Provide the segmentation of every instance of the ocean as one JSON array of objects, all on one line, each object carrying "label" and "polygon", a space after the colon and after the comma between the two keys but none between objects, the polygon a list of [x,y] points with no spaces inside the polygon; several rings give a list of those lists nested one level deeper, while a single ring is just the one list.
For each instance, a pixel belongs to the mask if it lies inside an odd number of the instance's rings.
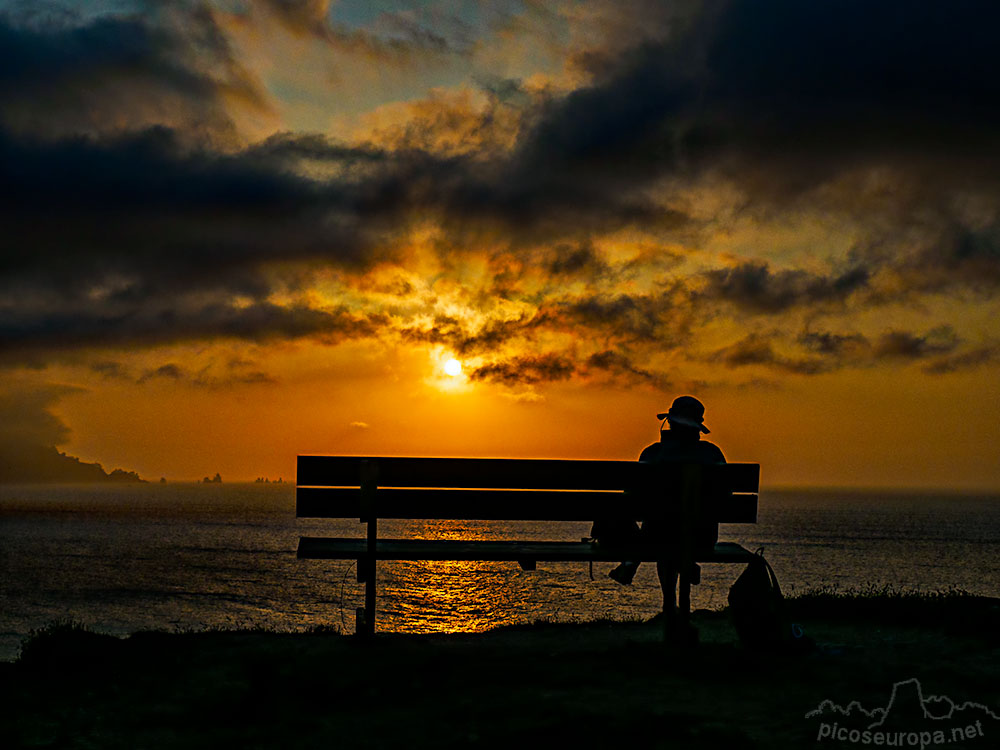
[{"label": "ocean", "polygon": [[[33,630],[57,621],[73,620],[99,632],[122,635],[142,630],[199,630],[207,628],[260,627],[293,631],[320,626],[353,633],[355,608],[364,600],[353,562],[298,560],[294,555],[299,535],[363,536],[364,526],[356,522],[294,518],[294,487],[289,484],[169,484],[89,486],[0,486],[0,660],[16,659],[21,640]],[[719,539],[764,549],[786,594],[833,586],[842,590],[889,586],[902,590],[939,591],[958,589],[983,596],[1000,596],[1000,496],[919,492],[778,490],[761,492],[758,524],[721,526]],[[511,623],[654,616],[662,601],[653,565],[643,565],[632,586],[621,586],[606,577],[611,564],[594,564],[592,580],[587,564],[540,563],[536,571],[523,571],[514,563],[400,562],[379,564],[377,629],[400,632],[474,631]],[[577,540],[589,533],[589,523],[380,522],[380,535],[450,538]],[[692,595],[693,607],[721,608],[739,567],[707,564]]]}]

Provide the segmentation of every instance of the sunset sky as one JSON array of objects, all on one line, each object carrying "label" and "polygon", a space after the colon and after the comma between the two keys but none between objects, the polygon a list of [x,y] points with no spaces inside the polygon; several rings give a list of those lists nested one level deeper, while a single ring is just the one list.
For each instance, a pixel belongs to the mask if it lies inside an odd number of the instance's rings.
[{"label": "sunset sky", "polygon": [[729,460],[761,462],[763,484],[1000,489],[1000,54],[995,50],[1000,4],[985,2],[743,0],[694,2],[350,2],[271,0],[0,2],[0,265],[0,445],[38,443],[152,479],[292,477],[297,453],[611,458],[631,459],[658,436],[656,414],[682,393],[706,403],[706,423]]}]

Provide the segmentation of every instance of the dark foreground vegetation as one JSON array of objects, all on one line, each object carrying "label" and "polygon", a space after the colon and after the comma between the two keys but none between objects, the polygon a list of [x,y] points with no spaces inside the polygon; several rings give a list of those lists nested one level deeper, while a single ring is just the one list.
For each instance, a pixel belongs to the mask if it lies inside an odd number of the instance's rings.
[{"label": "dark foreground vegetation", "polygon": [[[25,640],[18,661],[0,664],[0,747],[79,748],[200,748],[515,747],[520,744],[556,747],[839,748],[877,746],[878,738],[836,741],[835,722],[856,726],[858,717],[805,716],[827,699],[845,707],[854,700],[867,709],[886,706],[894,684],[917,678],[924,695],[979,704],[950,719],[901,716],[904,732],[887,736],[907,747],[1000,748],[1000,723],[984,709],[1000,714],[1000,600],[959,594],[920,595],[883,591],[817,592],[789,600],[790,614],[819,645],[809,654],[762,654],[741,648],[725,612],[695,612],[702,643],[695,648],[665,644],[656,623],[605,622],[519,626],[470,635],[379,635],[371,642],[325,632],[279,633],[248,630],[192,633],[142,632],[123,639],[93,633],[72,624],[53,625]],[[916,734],[916,722],[922,722],[940,733]]]}]

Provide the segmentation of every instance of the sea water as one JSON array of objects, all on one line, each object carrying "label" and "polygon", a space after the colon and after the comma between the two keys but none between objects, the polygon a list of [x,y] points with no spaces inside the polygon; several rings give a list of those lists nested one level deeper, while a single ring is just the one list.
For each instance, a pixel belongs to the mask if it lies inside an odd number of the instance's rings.
[{"label": "sea water", "polygon": [[[364,526],[356,521],[295,519],[293,486],[285,484],[173,484],[86,486],[0,486],[0,659],[15,659],[21,641],[31,630],[69,619],[101,632],[122,635],[145,629],[190,629],[247,627],[298,630],[319,626],[353,633],[355,609],[364,602],[353,561],[297,560],[295,552],[299,535],[364,536]],[[955,589],[996,597],[1000,580],[1000,496],[898,492],[822,491],[766,491],[761,494],[758,524],[721,526],[719,539],[763,548],[787,594],[825,587],[844,589],[889,586],[906,590],[935,591]],[[509,623],[651,617],[663,606],[654,565],[643,565],[631,586],[622,586],[607,578],[611,563],[583,563],[540,563],[536,571],[523,571],[515,563],[415,561],[378,564],[378,630],[403,632],[474,631]],[[426,522],[382,521],[381,537],[579,540],[589,533],[589,523]],[[721,608],[739,565],[703,565],[702,583],[692,591],[693,607]]]}]

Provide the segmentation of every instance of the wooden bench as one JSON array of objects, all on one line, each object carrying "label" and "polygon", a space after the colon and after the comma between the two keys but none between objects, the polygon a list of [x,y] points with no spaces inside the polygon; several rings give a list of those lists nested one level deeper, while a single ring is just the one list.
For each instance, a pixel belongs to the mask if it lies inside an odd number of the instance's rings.
[{"label": "wooden bench", "polygon": [[307,559],[356,559],[359,581],[365,583],[365,607],[358,609],[357,630],[363,634],[375,633],[376,562],[385,560],[513,561],[532,571],[538,561],[578,562],[631,560],[653,562],[664,557],[663,550],[644,544],[610,547],[586,541],[573,542],[536,540],[508,541],[382,539],[378,538],[379,519],[530,521],[591,521],[598,518],[652,519],[671,515],[681,526],[679,601],[682,618],[690,614],[690,586],[699,580],[698,562],[746,563],[753,554],[736,543],[718,542],[711,551],[695,552],[692,530],[698,522],[756,523],[759,464],[698,465],[641,463],[632,461],[372,457],[303,455],[298,457],[296,501],[298,518],[357,518],[367,526],[364,538],[301,537],[296,556]]}]

